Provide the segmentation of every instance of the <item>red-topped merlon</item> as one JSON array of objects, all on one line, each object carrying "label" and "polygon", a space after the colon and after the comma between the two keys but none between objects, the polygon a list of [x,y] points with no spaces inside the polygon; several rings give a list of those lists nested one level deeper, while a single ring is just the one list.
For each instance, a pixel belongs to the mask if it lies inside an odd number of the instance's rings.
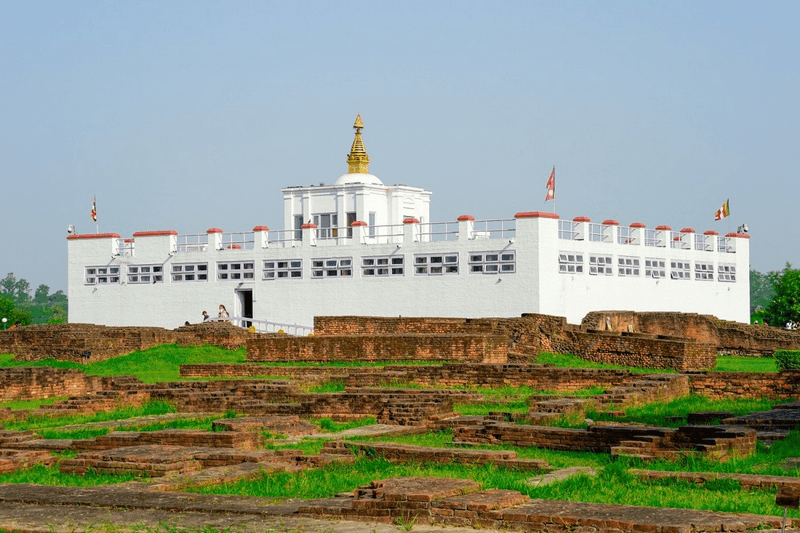
[{"label": "red-topped merlon", "polygon": [[559,215],[555,213],[534,211],[535,212],[519,212],[514,215],[514,218],[518,219],[521,218],[540,218],[559,219]]},{"label": "red-topped merlon", "polygon": [[95,239],[112,238],[116,238],[118,239],[122,237],[116,233],[98,233],[96,234],[91,234],[71,235],[67,236],[67,240],[86,239]]}]

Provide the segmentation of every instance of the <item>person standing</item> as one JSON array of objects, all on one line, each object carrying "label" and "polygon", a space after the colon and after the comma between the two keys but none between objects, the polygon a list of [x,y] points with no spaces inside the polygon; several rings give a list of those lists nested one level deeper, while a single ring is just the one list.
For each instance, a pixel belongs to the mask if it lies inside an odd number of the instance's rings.
[{"label": "person standing", "polygon": [[229,318],[229,314],[226,309],[226,307],[222,304],[220,304],[219,309],[218,317],[221,318]]}]

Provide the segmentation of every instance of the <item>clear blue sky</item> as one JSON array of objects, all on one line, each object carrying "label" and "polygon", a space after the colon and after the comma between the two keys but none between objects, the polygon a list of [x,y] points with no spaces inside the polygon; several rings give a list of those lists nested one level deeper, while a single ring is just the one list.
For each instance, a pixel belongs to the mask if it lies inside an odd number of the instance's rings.
[{"label": "clear blue sky", "polygon": [[[74,223],[82,234],[96,231],[89,217],[92,195],[97,195],[100,231],[130,236],[134,231],[165,229],[198,234],[211,227],[243,232],[261,223],[280,230],[283,186],[333,181],[345,171],[354,118],[361,113],[371,172],[388,184],[404,183],[432,190],[432,220],[445,221],[466,213],[479,218],[508,218],[520,210],[544,210],[545,182],[553,165],[557,166],[557,211],[564,219],[579,216],[703,230],[733,231],[743,221],[751,227],[751,266],[761,271],[781,269],[787,260],[800,267],[800,238],[797,226],[800,101],[799,2],[663,1],[380,2],[20,1],[0,1],[0,202],[5,228],[0,234],[0,277],[11,271],[33,284],[66,290],[66,226]],[[730,197],[732,218],[716,223],[712,214]]]}]

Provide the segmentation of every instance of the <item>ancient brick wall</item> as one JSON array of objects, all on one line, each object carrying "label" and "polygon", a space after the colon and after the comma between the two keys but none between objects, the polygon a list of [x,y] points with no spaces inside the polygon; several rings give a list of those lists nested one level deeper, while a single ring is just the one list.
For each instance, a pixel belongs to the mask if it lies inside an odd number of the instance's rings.
[{"label": "ancient brick wall", "polygon": [[525,314],[519,318],[476,318],[398,317],[334,316],[315,317],[315,336],[365,335],[369,336],[415,334],[489,334],[506,336],[511,341],[511,350],[535,355],[541,352],[570,353],[572,349],[570,333],[578,328],[567,324],[564,317],[536,314]]},{"label": "ancient brick wall", "polygon": [[690,374],[690,386],[693,393],[709,397],[713,399],[738,398],[757,398],[784,399],[800,397],[800,370],[786,370],[779,373],[712,372],[696,373]]},{"label": "ancient brick wall", "polygon": [[16,355],[16,360],[35,361],[50,359],[78,362],[85,362],[84,353],[90,352],[88,361],[95,362],[164,344],[177,343],[184,346],[209,344],[231,349],[242,347],[250,334],[245,330],[223,322],[214,322],[181,327],[174,330],[152,327],[112,327],[89,324],[49,324],[33,325],[15,330],[0,332],[0,353],[10,353]]},{"label": "ancient brick wall", "polygon": [[716,351],[714,345],[690,341],[686,339],[676,338],[661,338],[651,335],[636,333],[605,331],[591,331],[575,334],[575,355],[585,360],[629,366],[649,368],[660,368],[684,371],[708,369],[716,367]]},{"label": "ancient brick wall", "polygon": [[723,429],[717,426],[685,426],[677,429],[649,427],[607,426],[590,426],[587,430],[580,429],[533,426],[487,421],[480,424],[454,427],[453,443],[486,444],[533,447],[567,451],[590,451],[607,453],[620,446],[628,446],[632,443],[643,444],[642,450],[651,451],[658,449],[674,451],[692,450],[718,457],[735,454],[745,458],[755,450],[756,431],[736,427]]},{"label": "ancient brick wall", "polygon": [[103,378],[89,377],[79,370],[73,369],[61,369],[46,367],[11,367],[9,368],[0,368],[0,401],[9,401],[76,396],[103,389]]},{"label": "ancient brick wall", "polygon": [[302,338],[280,336],[268,338],[261,337],[251,338],[247,340],[247,361],[300,361],[323,362],[339,361],[350,362],[366,362],[416,360],[439,361],[466,361],[492,363],[506,361],[509,341],[505,337],[493,335],[471,335],[463,334],[443,335],[423,334],[415,335],[318,336]]},{"label": "ancient brick wall", "polygon": [[581,330],[609,330],[619,332],[631,331],[659,335],[686,337],[697,342],[714,344],[718,353],[736,355],[760,356],[771,355],[778,349],[800,349],[800,332],[788,331],[774,327],[758,326],[720,320],[712,316],[687,313],[667,312],[651,312],[639,313],[628,311],[600,311],[587,314],[581,324]]}]

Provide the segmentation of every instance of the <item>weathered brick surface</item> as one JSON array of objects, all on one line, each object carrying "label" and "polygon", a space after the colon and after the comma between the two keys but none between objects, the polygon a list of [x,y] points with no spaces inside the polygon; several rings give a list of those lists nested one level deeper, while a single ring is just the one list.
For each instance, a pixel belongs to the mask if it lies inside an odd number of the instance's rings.
[{"label": "weathered brick surface", "polygon": [[732,479],[740,482],[742,489],[747,490],[755,489],[760,490],[768,490],[776,487],[787,486],[800,490],[800,478],[795,477],[713,472],[684,472],[630,469],[630,473],[643,479],[678,479],[699,484],[718,479]]},{"label": "weathered brick surface", "polygon": [[221,448],[230,448],[244,450],[251,450],[257,448],[259,444],[259,434],[251,432],[215,432],[196,430],[172,429],[148,432],[122,431],[115,431],[102,436],[89,439],[77,440],[73,442],[73,450],[105,450],[133,446],[160,445],[186,447]]},{"label": "weathered brick surface", "polygon": [[513,469],[541,471],[550,469],[545,461],[537,460],[519,460],[516,452],[511,451],[475,450],[471,449],[426,447],[391,443],[370,443],[346,441],[327,441],[320,453],[338,454],[353,452],[370,457],[378,456],[392,462],[401,463],[422,463],[426,462],[448,464],[455,463],[472,465],[493,464]]},{"label": "weathered brick surface", "polygon": [[583,359],[596,362],[648,368],[661,368],[682,371],[699,370],[716,367],[716,351],[714,345],[692,341],[685,338],[664,338],[638,333],[599,331],[591,331],[576,333],[574,337],[575,355]]},{"label": "weathered brick surface", "polygon": [[212,431],[247,432],[260,432],[267,431],[274,434],[295,435],[307,435],[315,433],[319,431],[317,426],[296,416],[272,416],[270,417],[246,417],[215,420],[212,424]]},{"label": "weathered brick surface", "polygon": [[504,336],[484,334],[480,335],[464,334],[421,334],[417,335],[380,335],[292,337],[282,336],[251,338],[247,340],[247,361],[297,361],[328,362],[332,361],[363,362],[414,360],[441,361],[465,361],[491,363],[506,361],[509,348],[508,339]]},{"label": "weathered brick surface", "polygon": [[508,445],[574,451],[615,452],[621,455],[639,455],[647,457],[669,456],[691,450],[719,459],[725,458],[735,453],[742,457],[749,455],[755,450],[756,431],[734,427],[726,429],[715,426],[685,426],[677,429],[648,427],[608,426],[591,426],[586,430],[578,429],[531,426],[487,421],[483,423],[454,428],[453,443]]},{"label": "weathered brick surface", "polygon": [[87,376],[78,369],[61,369],[46,367],[10,367],[8,368],[0,368],[0,401],[6,401],[75,396],[102,388],[104,380],[100,378]]},{"label": "weathered brick surface", "polygon": [[690,373],[690,385],[693,393],[709,397],[713,399],[736,398],[746,397],[751,398],[767,398],[774,399],[791,398],[800,396],[800,370],[790,370],[777,373],[712,372],[696,373]]},{"label": "weathered brick surface", "polygon": [[243,346],[247,338],[253,336],[244,329],[236,327],[227,322],[211,322],[182,327],[172,330],[154,327],[113,327],[90,324],[47,324],[33,325],[9,331],[0,331],[0,353],[10,353],[15,355],[17,360],[34,361],[49,359],[63,360],[77,362],[85,362],[84,353],[90,352],[89,362],[99,361],[162,344],[177,343],[181,345],[203,345],[208,344],[233,349]]},{"label": "weathered brick surface", "polygon": [[661,312],[600,311],[587,314],[582,321],[581,329],[605,329],[609,324],[611,330],[617,332],[630,331],[678,337],[686,337],[695,341],[714,345],[719,353],[735,355],[764,356],[772,355],[776,349],[800,349],[800,333],[761,325],[751,325],[725,321],[709,315],[701,315],[689,313]]}]

